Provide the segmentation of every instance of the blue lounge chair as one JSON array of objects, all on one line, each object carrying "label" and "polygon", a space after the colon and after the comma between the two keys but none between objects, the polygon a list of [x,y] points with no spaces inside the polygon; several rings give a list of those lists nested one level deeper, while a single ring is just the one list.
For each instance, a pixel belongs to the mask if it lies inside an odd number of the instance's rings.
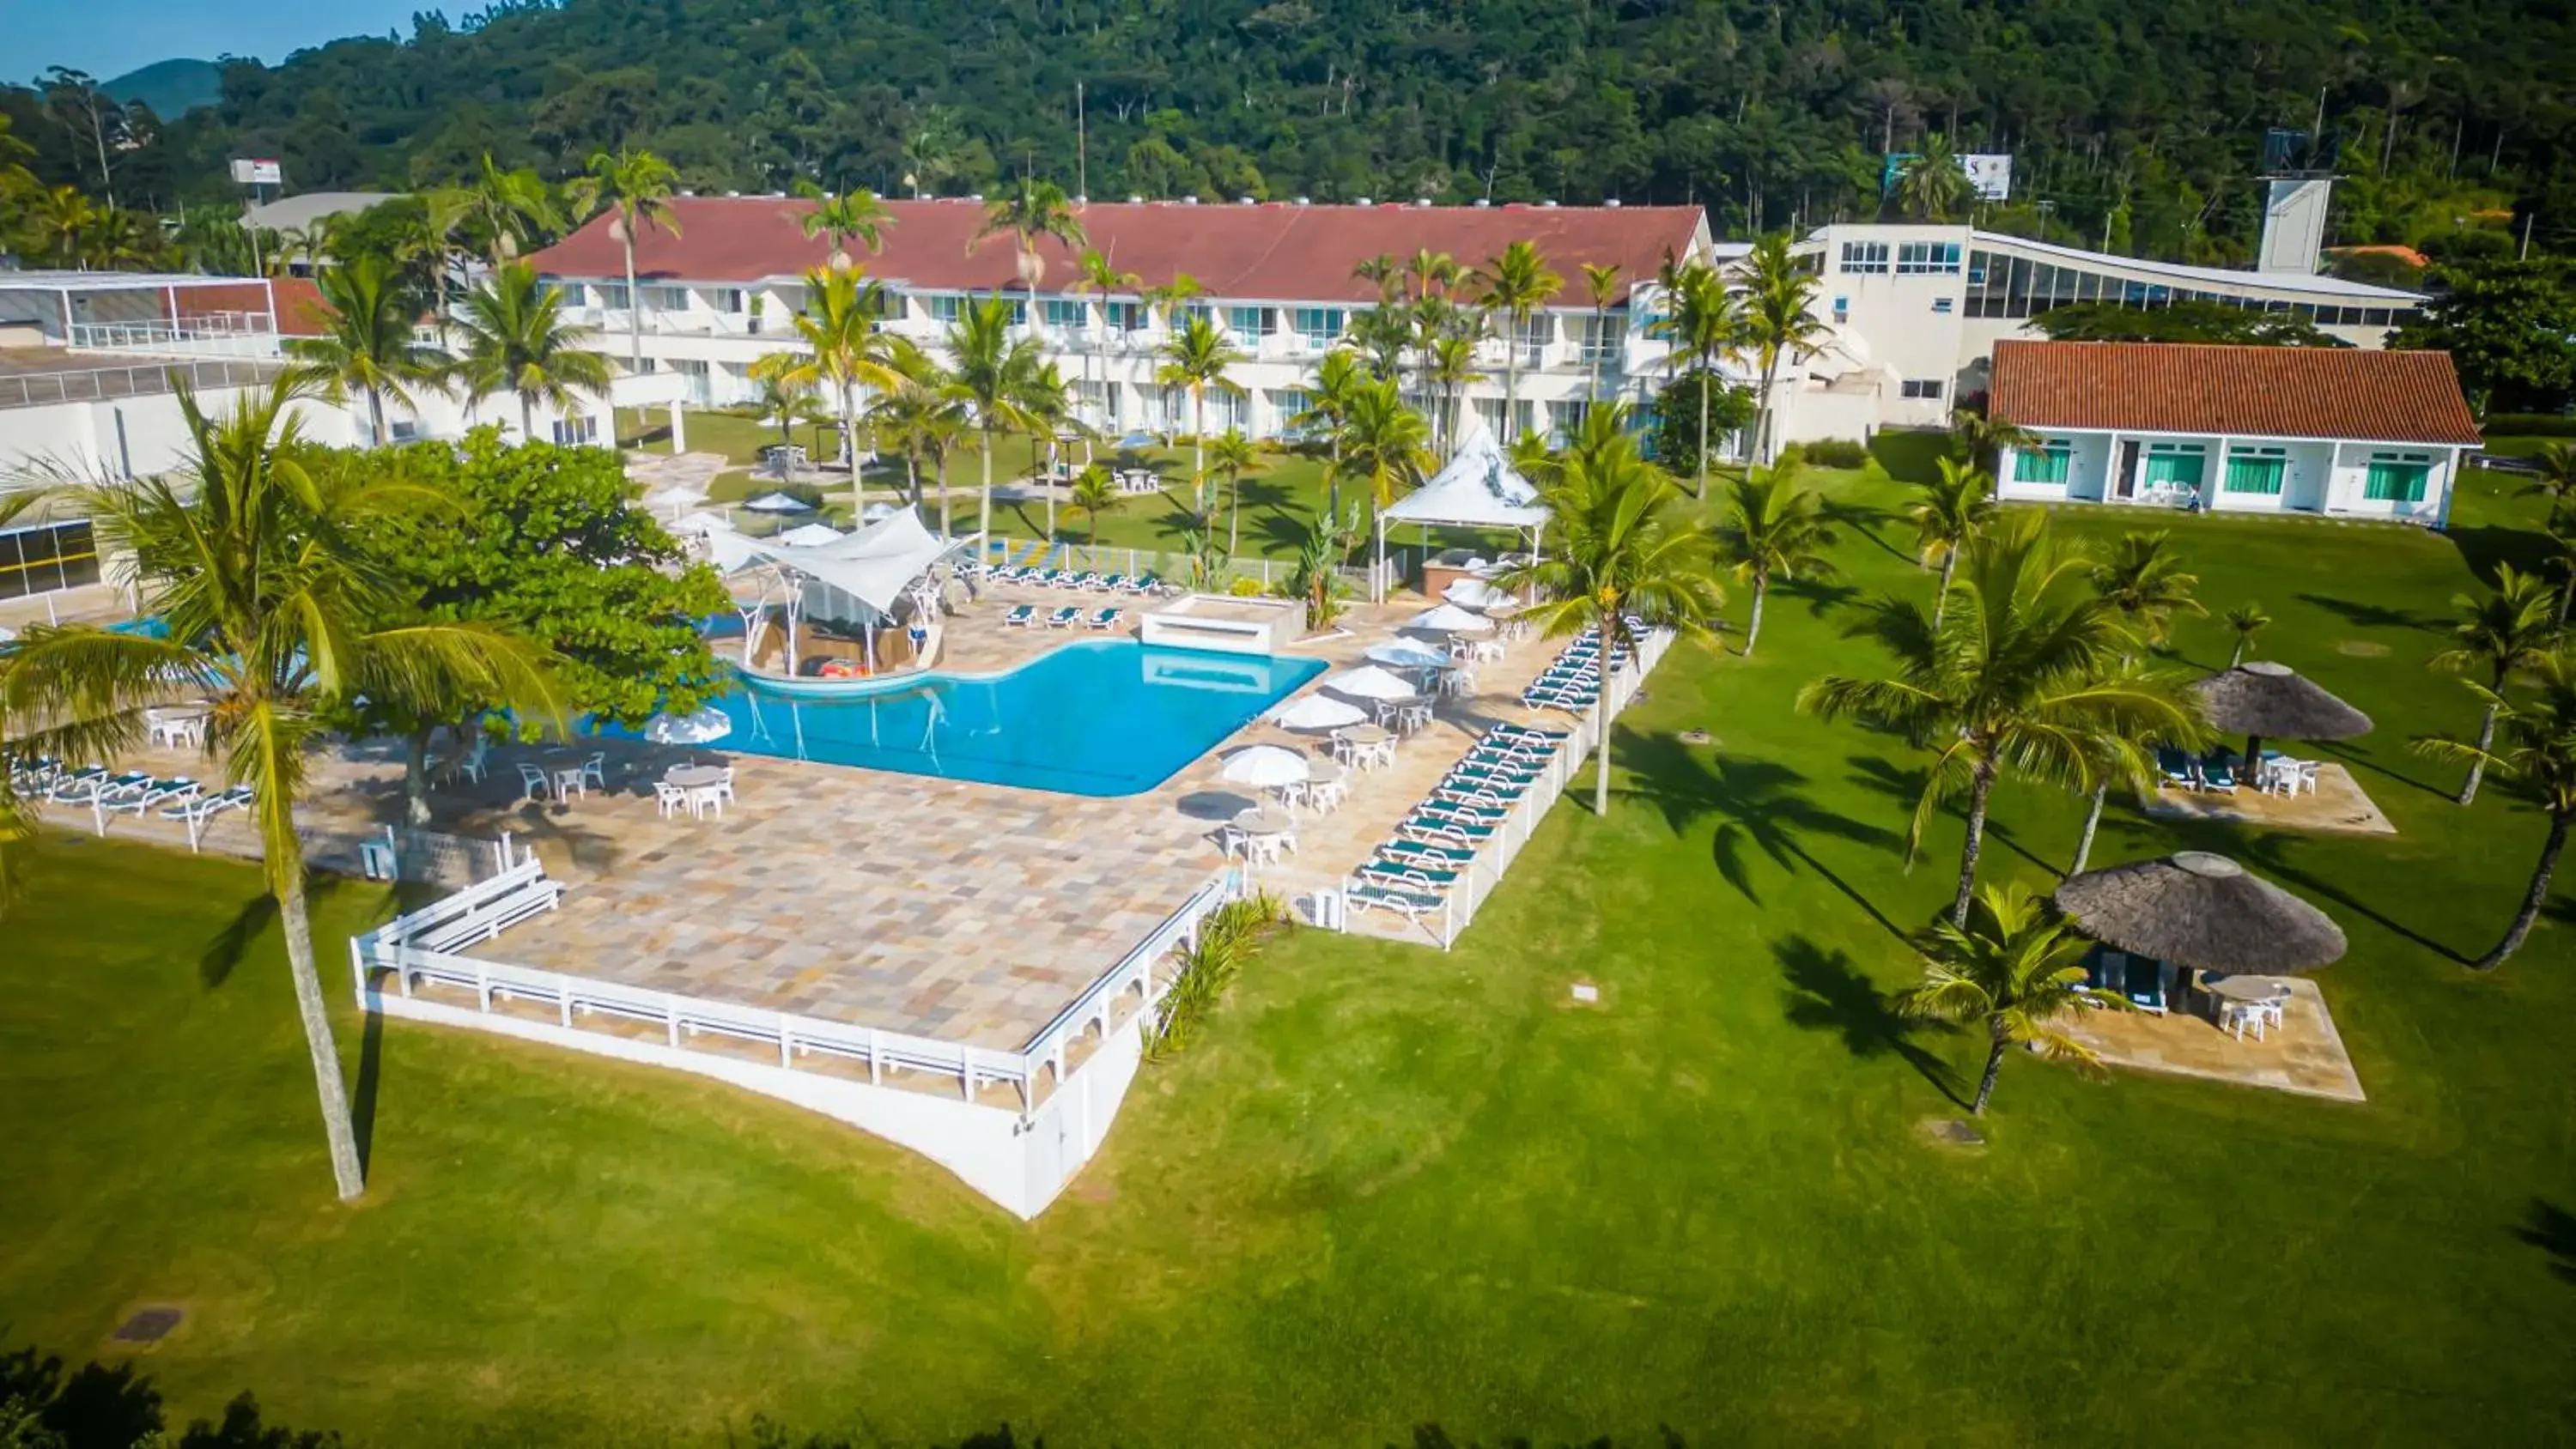
[{"label": "blue lounge chair", "polygon": [[1001,622],[1006,627],[1029,627],[1033,622],[1036,612],[1036,605],[1022,604],[1013,607]]},{"label": "blue lounge chair", "polygon": [[2217,751],[2204,757],[2201,764],[2202,788],[2221,793],[2233,793],[2239,785],[2233,769],[2233,756],[2223,751]]},{"label": "blue lounge chair", "polygon": [[1077,606],[1063,606],[1050,613],[1045,620],[1046,627],[1053,629],[1069,628],[1080,617],[1082,610]]},{"label": "blue lounge chair", "polygon": [[1542,748],[1550,756],[1571,737],[1568,731],[1549,730],[1533,726],[1506,723],[1494,726],[1488,733],[1488,738],[1499,737]]},{"label": "blue lounge chair", "polygon": [[1098,590],[1106,587],[1104,576],[1095,571],[1085,571],[1073,577],[1066,586],[1088,590]]},{"label": "blue lounge chair", "polygon": [[1110,592],[1123,593],[1134,592],[1132,578],[1124,573],[1112,573],[1098,587]]},{"label": "blue lounge chair", "polygon": [[1452,871],[1465,869],[1475,861],[1476,852],[1468,848],[1400,837],[1379,846],[1378,854],[1387,859]]},{"label": "blue lounge chair", "polygon": [[1381,858],[1365,862],[1355,871],[1356,876],[1372,881],[1393,884],[1427,892],[1442,891],[1455,881],[1458,871]]},{"label": "blue lounge chair", "polygon": [[1410,923],[1443,910],[1445,902],[1443,897],[1429,892],[1355,878],[1346,889],[1345,898],[1355,908],[1389,910],[1401,915]]},{"label": "blue lounge chair", "polygon": [[1460,848],[1470,848],[1493,837],[1497,827],[1487,823],[1451,816],[1417,811],[1398,824],[1396,830],[1399,835],[1410,839]]},{"label": "blue lounge chair", "polygon": [[2198,788],[2199,782],[2193,771],[2193,763],[2188,754],[2181,750],[2158,745],[2156,752],[2158,767],[2163,784],[2187,790]]},{"label": "blue lounge chair", "polygon": [[1097,609],[1084,622],[1087,628],[1098,631],[1104,631],[1114,628],[1122,614],[1122,610],[1114,607]]},{"label": "blue lounge chair", "polygon": [[120,794],[113,799],[101,802],[101,808],[110,812],[131,812],[139,817],[148,811],[167,804],[192,798],[200,793],[200,785],[191,777],[152,778],[142,788]]}]

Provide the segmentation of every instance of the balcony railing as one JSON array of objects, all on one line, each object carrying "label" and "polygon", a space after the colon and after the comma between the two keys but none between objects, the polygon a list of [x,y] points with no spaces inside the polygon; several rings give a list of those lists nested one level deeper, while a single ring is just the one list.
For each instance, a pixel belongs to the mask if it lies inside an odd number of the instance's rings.
[{"label": "balcony railing", "polygon": [[170,392],[182,384],[197,392],[262,385],[277,374],[278,364],[259,360],[187,359],[155,364],[23,373],[0,375],[0,410],[153,395]]}]

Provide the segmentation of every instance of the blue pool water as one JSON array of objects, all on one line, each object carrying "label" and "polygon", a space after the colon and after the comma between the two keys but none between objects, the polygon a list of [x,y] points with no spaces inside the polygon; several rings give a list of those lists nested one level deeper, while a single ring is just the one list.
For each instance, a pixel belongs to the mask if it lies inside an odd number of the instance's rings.
[{"label": "blue pool water", "polygon": [[1322,660],[1237,656],[1146,646],[1128,639],[1069,642],[1003,675],[938,676],[856,699],[828,700],[794,697],[752,680],[715,704],[734,721],[731,735],[707,747],[713,751],[748,753],[1099,797],[1132,795],[1155,787],[1321,671]]}]

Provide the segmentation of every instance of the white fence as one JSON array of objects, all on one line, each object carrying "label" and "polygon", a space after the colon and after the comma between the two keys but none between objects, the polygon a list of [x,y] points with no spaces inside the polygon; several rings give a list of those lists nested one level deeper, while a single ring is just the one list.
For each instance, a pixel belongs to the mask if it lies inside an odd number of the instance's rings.
[{"label": "white fence", "polygon": [[[1165,958],[1190,943],[1202,918],[1244,889],[1232,871],[1207,884],[1017,1051],[996,1050],[483,959],[463,953],[556,906],[563,889],[531,858],[351,941],[351,961],[361,1008],[510,1034],[716,1077],[835,1116],[938,1160],[987,1196],[1027,1218],[1038,1213],[1096,1148],[1141,1057],[1141,1030],[1171,978],[1159,969]],[[906,1072],[951,1079],[960,1091],[936,1096],[889,1083]],[[1002,1083],[1016,1090],[1015,1110],[986,1105],[980,1091]],[[851,1072],[816,1071],[817,1056],[843,1063]],[[631,1024],[623,1031],[602,1031],[585,1018]],[[1087,1041],[1093,1053],[1077,1067],[1068,1058]]]},{"label": "white fence", "polygon": [[198,392],[264,385],[279,370],[275,363],[231,360],[177,359],[164,363],[40,372],[0,376],[0,410],[80,402],[102,401],[171,392],[179,382]]},{"label": "white fence", "polygon": [[186,322],[74,322],[69,329],[70,346],[77,350],[166,352],[180,355],[273,358],[281,356],[281,341],[268,314],[213,313],[190,317]]}]

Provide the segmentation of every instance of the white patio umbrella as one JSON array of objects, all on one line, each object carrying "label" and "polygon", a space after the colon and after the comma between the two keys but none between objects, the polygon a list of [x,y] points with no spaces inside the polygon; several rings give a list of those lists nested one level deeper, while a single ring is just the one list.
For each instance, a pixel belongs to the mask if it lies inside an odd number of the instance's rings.
[{"label": "white patio umbrella", "polygon": [[777,536],[777,542],[795,546],[814,546],[834,542],[844,537],[841,531],[824,524],[810,523],[783,532]]},{"label": "white patio umbrella", "polygon": [[896,505],[884,502],[868,504],[861,514],[861,522],[866,523],[874,523],[894,514],[898,509]]},{"label": "white patio umbrella", "polygon": [[693,744],[704,743],[725,737],[732,729],[732,720],[719,709],[710,706],[686,715],[657,714],[647,725],[644,732],[647,740],[657,744]]},{"label": "white patio umbrella", "polygon": [[1323,681],[1323,688],[1352,698],[1391,701],[1413,699],[1421,692],[1412,682],[1376,665],[1367,665],[1334,675]]},{"label": "white patio umbrella", "polygon": [[1444,603],[1408,621],[1406,628],[1446,633],[1476,633],[1492,631],[1494,624],[1482,615],[1452,603]]},{"label": "white patio umbrella", "polygon": [[811,511],[811,506],[792,496],[777,491],[745,502],[742,506],[748,509],[761,512],[782,513]]},{"label": "white patio umbrella", "polygon": [[1255,745],[1238,750],[1226,758],[1220,774],[1227,781],[1263,789],[1282,789],[1305,782],[1311,774],[1307,757],[1278,745]]},{"label": "white patio umbrella", "polygon": [[1469,577],[1456,580],[1443,591],[1442,597],[1450,603],[1472,610],[1482,611],[1496,605],[1512,601],[1512,596],[1480,578]]},{"label": "white patio umbrella", "polygon": [[1394,640],[1370,646],[1364,653],[1364,657],[1372,662],[1396,668],[1425,669],[1446,667],[1450,661],[1446,655],[1405,640]]},{"label": "white patio umbrella", "polygon": [[1276,723],[1291,730],[1328,730],[1365,720],[1368,712],[1353,704],[1321,694],[1309,694],[1280,709],[1273,717]]},{"label": "white patio umbrella", "polygon": [[682,534],[703,534],[731,528],[729,521],[720,515],[705,511],[696,511],[679,518],[669,525],[670,531]]}]

